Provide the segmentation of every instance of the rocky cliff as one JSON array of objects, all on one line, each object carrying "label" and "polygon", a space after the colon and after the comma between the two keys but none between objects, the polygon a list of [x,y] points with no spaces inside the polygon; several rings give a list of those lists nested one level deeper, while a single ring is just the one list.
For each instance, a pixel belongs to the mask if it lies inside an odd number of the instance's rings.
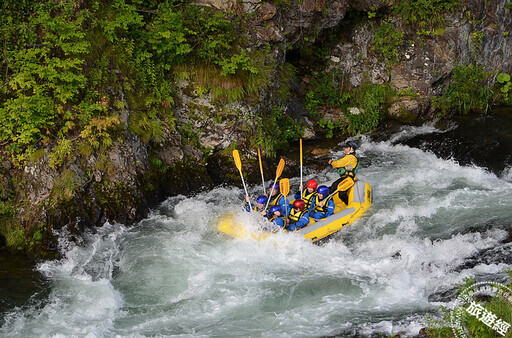
[{"label": "rocky cliff", "polygon": [[[493,88],[498,73],[512,71],[511,39],[512,23],[511,6],[504,0],[479,1],[473,0],[436,12],[437,21],[425,23],[404,15],[407,11],[398,7],[399,2],[390,0],[319,0],[262,2],[258,0],[198,0],[192,5],[210,7],[220,11],[229,11],[243,19],[245,48],[261,66],[259,73],[265,82],[253,90],[248,85],[239,85],[234,78],[220,82],[213,77],[200,78],[198,69],[177,69],[177,94],[174,112],[176,127],[165,131],[165,137],[159,141],[145,142],[127,128],[131,114],[129,104],[119,95],[124,108],[120,113],[123,132],[106,151],[80,154],[64,165],[57,167],[50,166],[50,147],[43,147],[36,158],[22,168],[17,168],[5,160],[0,172],[2,201],[14,201],[15,208],[3,210],[0,215],[9,230],[3,240],[13,248],[38,253],[54,250],[53,230],[66,226],[78,231],[87,226],[98,226],[109,220],[131,225],[146,215],[149,209],[168,196],[192,193],[198,189],[225,182],[238,182],[238,174],[231,161],[231,149],[245,147],[243,155],[254,159],[257,155],[255,143],[267,145],[267,155],[282,148],[286,142],[277,145],[275,140],[283,138],[283,127],[292,123],[281,116],[288,116],[299,125],[290,131],[290,139],[299,136],[311,139],[325,137],[325,125],[317,122],[330,120],[333,126],[350,124],[350,114],[365,113],[361,107],[333,107],[326,103],[317,102],[318,112],[313,114],[307,107],[306,92],[314,91],[312,79],[320,73],[337,75],[333,88],[340,93],[366,84],[387,85],[396,93],[386,106],[388,117],[411,122],[434,117],[430,97],[441,94],[451,80],[452,70],[457,66],[471,64],[482,65],[488,75],[486,79],[489,88]],[[214,90],[240,90],[240,96],[223,100]],[[247,168],[246,174],[258,180],[258,168]],[[298,72],[285,72],[290,63]],[[322,51],[322,57],[312,56],[316,51]]]}]

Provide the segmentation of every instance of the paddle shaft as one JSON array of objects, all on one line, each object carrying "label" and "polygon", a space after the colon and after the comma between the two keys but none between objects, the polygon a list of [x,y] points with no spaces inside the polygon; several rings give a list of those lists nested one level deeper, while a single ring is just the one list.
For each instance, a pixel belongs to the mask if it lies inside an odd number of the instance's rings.
[{"label": "paddle shaft", "polygon": [[261,155],[259,147],[258,149],[259,163],[261,175],[262,180],[263,192],[265,195],[266,193],[265,182],[264,178],[262,162]]},{"label": "paddle shaft", "polygon": [[267,210],[270,200],[272,196],[273,190],[274,192],[274,187],[277,182],[277,180],[280,176],[283,170],[285,163],[283,159],[281,157],[278,167],[276,171],[276,177],[273,184],[272,183],[272,188],[270,192],[268,197],[266,207],[265,205],[265,210]]},{"label": "paddle shaft", "polygon": [[302,139],[300,139],[300,186],[304,185],[303,184],[303,177],[302,173],[303,163],[302,146]]},{"label": "paddle shaft", "polygon": [[[249,196],[248,193],[243,176],[242,172],[241,161],[240,156],[238,150],[233,150],[233,155],[235,163],[236,166],[239,171],[244,189],[247,197]],[[249,208],[252,209],[252,206],[249,199],[248,205],[249,203]]]},{"label": "paddle shaft", "polygon": [[[240,172],[242,182],[245,192],[246,196],[249,196],[248,193],[245,183],[242,173],[241,169]],[[249,203],[249,207],[252,211],[252,206],[250,201],[249,199],[248,205]]]}]

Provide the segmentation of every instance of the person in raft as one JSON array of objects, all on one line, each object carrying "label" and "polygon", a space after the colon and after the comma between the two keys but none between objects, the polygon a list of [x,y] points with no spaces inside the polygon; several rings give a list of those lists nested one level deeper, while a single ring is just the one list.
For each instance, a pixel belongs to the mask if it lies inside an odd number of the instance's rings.
[{"label": "person in raft", "polygon": [[317,190],[317,196],[313,199],[312,204],[312,208],[309,213],[310,217],[314,218],[317,221],[321,219],[326,218],[333,214],[335,209],[335,204],[333,200],[332,196],[329,195],[329,188],[324,185],[320,185]]},{"label": "person in raft", "polygon": [[283,195],[283,194],[280,193],[279,189],[279,185],[276,181],[276,183],[271,183],[269,187],[270,194],[271,194],[269,198],[270,198],[269,206],[280,205],[282,209],[282,212],[285,211],[285,213],[290,211],[291,207]]},{"label": "person in raft", "polygon": [[285,218],[282,214],[282,210],[281,206],[277,205],[271,207],[269,212],[270,216],[269,221],[274,224],[280,227],[280,228],[284,228],[285,222]]},{"label": "person in raft", "polygon": [[305,202],[300,199],[293,201],[293,207],[291,211],[287,220],[287,230],[291,231],[295,231],[300,229],[308,225],[310,221],[308,211],[305,207]]},{"label": "person in raft", "polygon": [[[334,161],[331,158],[328,163],[334,168],[338,169],[338,171],[340,178],[333,182],[329,189],[330,194],[334,192],[337,188],[340,182],[341,182],[348,177],[351,177],[354,181],[359,167],[359,161],[356,155],[357,146],[354,141],[349,141],[344,145],[344,149],[345,155],[341,159]],[[348,205],[348,189],[345,191],[340,191],[338,195],[341,201]]]},{"label": "person in raft", "polygon": [[246,202],[245,210],[249,212],[250,211],[252,206],[252,211],[255,211],[261,213],[265,211],[265,207],[267,202],[267,198],[265,195],[261,195],[257,198],[256,203],[254,203],[250,202],[250,197],[246,196]]},{"label": "person in raft", "polygon": [[295,200],[302,199],[305,203],[305,208],[309,211],[312,204],[312,201],[317,194],[316,190],[318,184],[316,180],[312,179],[307,182],[306,189],[303,189],[303,185],[300,185],[299,189],[295,194],[294,196]]}]

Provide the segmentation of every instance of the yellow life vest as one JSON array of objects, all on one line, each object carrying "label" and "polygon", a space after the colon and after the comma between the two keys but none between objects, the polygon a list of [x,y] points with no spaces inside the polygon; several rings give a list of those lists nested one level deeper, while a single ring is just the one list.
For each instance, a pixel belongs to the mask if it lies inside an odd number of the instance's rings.
[{"label": "yellow life vest", "polygon": [[340,167],[338,168],[338,172],[341,177],[345,176],[349,176],[353,178],[355,177],[359,168],[359,163],[358,159],[356,155],[352,153],[346,155],[345,156],[342,160],[351,162],[352,163],[345,165],[347,166]]},{"label": "yellow life vest", "polygon": [[314,191],[311,193],[309,193],[307,188],[303,191],[302,195],[302,199],[305,203],[305,209],[308,210],[311,205],[313,198],[313,197],[317,195],[317,193],[318,192]]},{"label": "yellow life vest", "polygon": [[316,205],[314,211],[317,212],[321,212],[325,214],[327,212],[328,208],[328,202],[333,198],[332,196],[328,198],[321,201],[317,201],[319,202],[317,203],[324,202],[323,205],[324,206]]},{"label": "yellow life vest", "polygon": [[290,213],[288,218],[290,219],[290,223],[294,224],[295,223],[299,221],[304,214],[305,213],[307,212],[307,209],[302,210],[304,211],[296,212],[295,209],[292,209]]},{"label": "yellow life vest", "polygon": [[285,197],[280,193],[278,194],[276,194],[274,198],[271,197],[270,205],[272,206],[277,205],[279,205],[279,199],[280,201],[281,197]]}]

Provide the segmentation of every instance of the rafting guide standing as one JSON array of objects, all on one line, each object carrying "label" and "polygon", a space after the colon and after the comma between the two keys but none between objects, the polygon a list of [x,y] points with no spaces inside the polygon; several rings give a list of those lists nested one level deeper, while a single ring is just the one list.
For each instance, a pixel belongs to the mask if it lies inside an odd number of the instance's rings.
[{"label": "rafting guide standing", "polygon": [[[345,155],[341,159],[334,161],[331,158],[328,163],[334,168],[337,168],[340,175],[340,178],[335,181],[329,188],[329,194],[332,194],[338,187],[339,183],[347,179],[352,180],[352,185],[359,167],[359,162],[357,157],[355,153],[357,146],[354,141],[349,141],[344,145],[344,149]],[[348,189],[339,192],[339,199],[348,205]]]}]

